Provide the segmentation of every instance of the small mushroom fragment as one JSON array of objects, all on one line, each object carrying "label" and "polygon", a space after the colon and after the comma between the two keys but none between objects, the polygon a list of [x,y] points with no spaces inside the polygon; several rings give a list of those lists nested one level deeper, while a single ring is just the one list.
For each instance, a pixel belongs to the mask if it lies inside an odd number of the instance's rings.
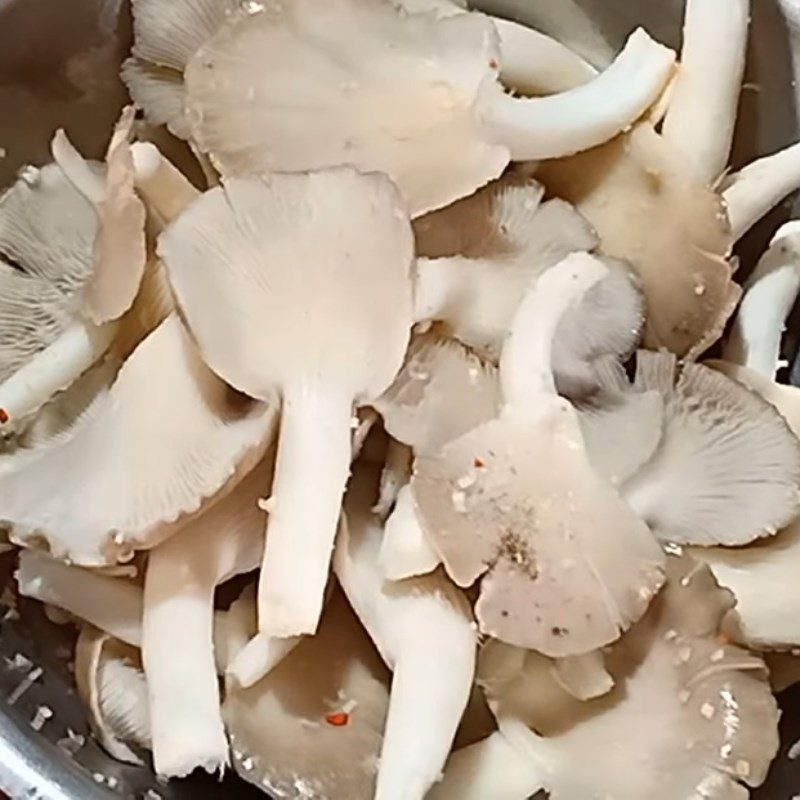
[{"label": "small mushroom fragment", "polygon": [[317,635],[305,638],[279,666],[247,690],[229,683],[223,708],[234,757],[234,766],[241,777],[276,797],[317,797],[332,800],[359,800],[373,797],[383,730],[388,706],[388,673],[343,596],[337,590],[323,612]]},{"label": "small mushroom fragment", "polygon": [[585,452],[576,410],[555,392],[550,355],[553,339],[565,313],[609,273],[601,261],[586,254],[573,254],[540,278],[521,303],[500,361],[500,377],[505,403],[499,417],[448,444],[436,456],[418,456],[411,485],[419,516],[427,537],[443,559],[447,571],[459,586],[468,586],[486,572],[475,611],[483,633],[557,657],[588,653],[614,640],[643,614],[662,581],[664,556],[655,539],[610,486],[592,470]]},{"label": "small mushroom fragment", "polygon": [[[264,453],[274,429],[275,408],[238,397],[204,366],[180,321],[173,314],[147,337],[123,366],[111,388],[101,393],[68,432],[46,446],[28,451],[20,451],[0,462],[0,515],[8,523],[13,542],[32,546],[43,540],[53,556],[87,566],[108,564],[131,557],[133,549],[151,547],[168,537],[181,524],[221,490],[231,488]],[[153,388],[169,386],[154,402]]]},{"label": "small mushroom fragment", "polygon": [[144,666],[149,688],[154,764],[157,774],[170,777],[183,777],[199,766],[210,772],[223,769],[228,761],[228,749],[220,708],[220,698],[213,644],[215,588],[234,576],[255,570],[262,561],[264,542],[264,513],[257,505],[260,495],[271,480],[272,465],[269,456],[225,497],[195,519],[191,520],[176,534],[149,552],[145,583],[142,646]]},{"label": "small mushroom fragment", "polygon": [[409,481],[412,469],[413,454],[410,448],[392,438],[388,443],[386,457],[381,475],[379,495],[373,511],[379,516],[384,519],[393,507],[400,491]]},{"label": "small mushroom fragment", "polygon": [[122,762],[144,766],[144,762],[129,745],[150,748],[150,726],[147,701],[147,685],[136,651],[108,634],[85,624],[77,641],[75,660],[75,676],[78,692],[89,709],[92,727],[101,744],[112,757]]},{"label": "small mushroom fragment", "polygon": [[89,320],[97,325],[119,319],[132,305],[139,291],[147,260],[145,229],[146,210],[134,189],[134,168],[130,142],[135,118],[133,106],[126,106],[113,131],[107,151],[105,176],[101,176],[85,161],[68,140],[63,130],[58,131],[53,141],[53,155],[56,162],[79,191],[95,206],[99,222],[98,234],[95,240],[92,274],[84,289],[82,310]]},{"label": "small mushroom fragment", "polygon": [[7,435],[23,430],[30,417],[58,391],[67,387],[77,375],[89,368],[106,349],[114,332],[108,327],[97,329],[81,318],[81,291],[91,273],[93,243],[99,226],[94,210],[55,163],[41,168],[25,167],[15,184],[0,197],[0,410],[0,430]]},{"label": "small mushroom fragment", "polygon": [[[584,800],[588,797],[613,797],[619,800],[674,800],[678,798],[747,798],[743,785],[758,786],[765,778],[768,767],[778,748],[778,709],[770,691],[766,667],[760,659],[736,647],[719,643],[716,638],[723,615],[734,605],[730,594],[716,585],[709,571],[688,558],[669,560],[668,583],[642,621],[607,651],[606,663],[617,684],[610,694],[584,703],[566,694],[553,678],[547,659],[533,652],[518,651],[493,641],[484,648],[479,664],[480,678],[498,720],[501,735],[526,758],[553,800]],[[476,794],[448,792],[451,779],[447,771],[436,798],[473,798]],[[469,765],[460,764],[453,778],[457,780]],[[471,759],[485,754],[488,748],[476,748]]]},{"label": "small mushroom fragment", "polygon": [[664,401],[664,433],[659,447],[647,463],[620,488],[624,498],[661,541],[708,546],[718,544],[741,545],[772,534],[794,519],[800,509],[800,444],[776,410],[756,394],[706,366],[688,363],[679,369],[676,357],[670,354],[639,351],[635,384],[637,391],[659,391]]},{"label": "small mushroom fragment", "polygon": [[[412,448],[416,455],[434,455],[448,442],[497,416],[501,405],[500,387],[495,367],[481,360],[460,343],[442,336],[435,330],[413,338],[404,364],[393,384],[374,404],[384,419],[384,426],[391,435]],[[398,494],[394,510],[387,520],[381,550],[380,560],[386,577],[393,581],[431,572],[442,560],[428,542],[418,520],[410,490],[405,485]]]},{"label": "small mushroom fragment", "polygon": [[781,341],[785,324],[800,291],[800,222],[792,221],[779,228],[766,251],[745,284],[745,291],[724,349],[724,360],[755,370],[773,381],[779,368]]},{"label": "small mushroom fragment", "polygon": [[[427,215],[415,222],[418,255],[427,256],[419,259],[416,299],[418,320],[441,320],[446,331],[485,357],[496,361],[511,321],[527,286],[570,253],[595,249],[599,240],[588,222],[567,203],[557,198],[541,204],[544,188],[535,181],[511,175],[444,209]],[[627,356],[637,344],[643,324],[643,296],[626,266],[609,261],[610,275],[589,293],[581,307],[566,317],[553,346],[554,367],[560,392],[569,395],[592,391],[591,360],[605,353]]]},{"label": "small mushroom fragment", "polygon": [[319,617],[338,518],[351,460],[351,427],[354,405],[367,404],[387,389],[402,364],[412,325],[412,285],[413,247],[411,227],[396,190],[384,175],[362,175],[349,167],[308,174],[276,174],[267,179],[233,179],[201,196],[160,238],[159,251],[166,264],[179,301],[208,364],[233,387],[264,401],[281,396],[281,426],[266,550],[259,585],[259,626],[262,633],[286,637],[315,632]]},{"label": "small mushroom fragment", "polygon": [[[794,520],[775,536],[747,547],[727,548],[695,548],[692,554],[708,564],[718,581],[733,592],[737,601],[735,614],[731,615],[727,632],[734,638],[758,649],[786,649],[800,646],[800,609],[793,592],[786,590],[795,583],[800,557],[800,520]],[[778,385],[758,372],[724,362],[714,361],[710,365],[764,398],[785,418],[796,436],[800,434],[800,389]]]},{"label": "small mushroom fragment", "polygon": [[723,176],[728,165],[745,65],[748,27],[750,18],[750,0],[687,0],[685,14],[683,43],[680,65],[663,126],[663,138],[683,154],[687,167],[698,182],[712,186]]},{"label": "small mushroom fragment", "polygon": [[383,528],[371,509],[378,490],[375,472],[363,467],[353,472],[345,502],[345,511],[334,556],[334,571],[352,606],[393,675],[375,796],[377,800],[422,800],[440,774],[468,700],[473,680],[477,645],[471,610],[465,597],[442,572],[398,583],[385,581],[379,561]]},{"label": "small mushroom fragment", "polygon": [[388,174],[401,190],[413,217],[450,204],[500,175],[511,160],[565,156],[607,141],[640,117],[657,98],[672,73],[674,53],[653,41],[642,29],[634,32],[614,65],[589,83],[562,94],[530,99],[508,96],[496,78],[502,63],[498,34],[491,20],[481,14],[463,13],[443,19],[435,14],[404,14],[386,0],[295,0],[290,3],[262,2],[258,13],[236,12],[191,58],[185,72],[188,116],[194,139],[225,175],[259,174],[273,170],[297,172],[347,164]]},{"label": "small mushroom fragment", "polygon": [[551,668],[551,673],[554,679],[562,689],[578,700],[584,701],[603,696],[613,688],[615,679],[606,671],[603,653],[599,650],[581,655],[571,656],[556,660]]}]

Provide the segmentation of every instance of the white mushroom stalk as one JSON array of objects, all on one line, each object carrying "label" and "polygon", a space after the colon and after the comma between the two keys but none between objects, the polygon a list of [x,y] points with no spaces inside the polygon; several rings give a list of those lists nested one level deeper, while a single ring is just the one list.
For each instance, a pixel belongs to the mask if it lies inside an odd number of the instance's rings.
[{"label": "white mushroom stalk", "polygon": [[160,237],[159,248],[180,302],[206,361],[234,387],[266,402],[277,394],[282,398],[280,433],[266,549],[259,584],[259,625],[262,633],[284,637],[313,633],[320,614],[336,528],[351,458],[351,425],[355,405],[370,402],[387,388],[401,366],[412,322],[413,232],[395,187],[382,175],[365,175],[343,168],[305,175],[273,175],[269,180],[233,179],[205,194]]},{"label": "white mushroom stalk", "polygon": [[[238,397],[203,365],[189,336],[176,316],[171,316],[142,342],[120,371],[111,388],[101,392],[70,429],[45,447],[13,454],[0,463],[0,515],[8,523],[12,539],[23,545],[45,541],[53,555],[86,566],[107,564],[131,558],[134,549],[151,547],[167,538],[181,524],[224,488],[231,488],[265,452],[274,431],[275,408]],[[159,387],[170,387],[155,399]]]},{"label": "white mushroom stalk", "polygon": [[727,178],[723,186],[722,195],[726,204],[734,239],[739,240],[760,219],[792,192],[800,186],[800,142],[777,152],[754,161]]},{"label": "white mushroom stalk", "polygon": [[389,706],[377,780],[376,800],[422,800],[440,774],[468,700],[473,679],[477,644],[470,607],[463,595],[441,572],[398,584],[385,581],[379,561],[383,528],[371,511],[377,488],[374,471],[362,469],[353,474],[345,503],[345,514],[337,542],[333,568],[348,598],[393,674]]},{"label": "white mushroom stalk", "polygon": [[[226,176],[274,170],[301,171],[346,164],[387,173],[399,187],[414,217],[470,194],[501,173],[511,159],[551,158],[571,154],[605,142],[637,120],[659,96],[673,70],[674,54],[637,30],[613,66],[589,83],[558,95],[530,99],[507,96],[496,78],[503,66],[498,34],[490,18],[467,12],[444,18],[431,14],[403,14],[385,0],[367,4],[351,0],[337,0],[321,7],[313,0],[300,0],[287,5],[267,4],[258,14],[236,13],[193,55],[186,70],[187,112],[194,138]],[[303,94],[286,89],[299,83],[310,88]],[[381,54],[366,61],[358,57],[364,53]],[[328,135],[320,138],[316,133],[323,124]]]},{"label": "white mushroom stalk", "polygon": [[752,369],[773,381],[779,369],[781,344],[786,322],[800,292],[800,222],[792,221],[779,228],[766,251],[745,284],[745,291],[723,351],[726,361]]},{"label": "white mushroom stalk", "polygon": [[670,354],[639,351],[634,390],[660,393],[664,402],[664,434],[652,457],[620,487],[621,494],[661,541],[701,545],[742,545],[773,534],[796,517],[800,508],[800,444],[775,409],[756,394],[704,365],[686,363],[679,370],[676,358]]},{"label": "white mushroom stalk", "polygon": [[228,762],[228,748],[222,719],[213,641],[215,588],[231,577],[256,569],[262,560],[264,540],[264,512],[258,507],[258,498],[270,481],[271,465],[269,461],[257,468],[222,500],[149,553],[145,583],[142,650],[149,691],[154,763],[157,774],[169,777],[185,776],[199,766],[211,773],[225,768]]},{"label": "white mushroom stalk", "polygon": [[573,254],[540,278],[521,303],[501,358],[500,374],[505,404],[498,418],[460,437],[432,456],[418,456],[411,485],[417,509],[426,534],[458,586],[469,586],[484,573],[476,613],[483,633],[558,657],[589,652],[614,640],[642,615],[663,580],[663,554],[644,524],[627,507],[613,489],[591,469],[585,452],[575,408],[556,394],[551,362],[552,340],[562,319],[609,272],[602,262],[586,254]]},{"label": "white mushroom stalk", "polygon": [[681,151],[690,170],[697,180],[713,186],[724,173],[728,165],[744,71],[751,0],[688,0],[685,13],[682,50],[677,78],[663,126],[663,135],[666,141]]}]

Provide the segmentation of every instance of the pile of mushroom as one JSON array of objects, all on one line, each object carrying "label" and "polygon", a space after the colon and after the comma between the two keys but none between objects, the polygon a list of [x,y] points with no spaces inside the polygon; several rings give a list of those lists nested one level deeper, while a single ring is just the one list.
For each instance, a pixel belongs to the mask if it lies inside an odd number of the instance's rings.
[{"label": "pile of mushroom", "polygon": [[[543,789],[555,800],[686,800],[742,798],[763,781],[778,748],[777,713],[765,657],[800,647],[800,596],[792,595],[800,553],[800,390],[776,383],[783,327],[800,289],[800,222],[784,225],[742,290],[734,280],[736,241],[800,183],[800,144],[727,173],[750,17],[748,0],[688,0],[680,56],[638,30],[602,73],[540,32],[438,0],[133,0],[135,42],[122,72],[135,104],[123,110],[102,163],[85,159],[59,130],[50,165],[25,167],[0,200],[0,524],[19,551],[18,589],[79,628],[75,676],[99,740],[111,755],[173,778],[230,767],[272,797],[401,800],[525,799]],[[197,188],[149,140],[135,110],[188,144],[209,182]],[[224,606],[216,589],[237,576],[238,598]],[[732,320],[721,359],[702,361]]]}]

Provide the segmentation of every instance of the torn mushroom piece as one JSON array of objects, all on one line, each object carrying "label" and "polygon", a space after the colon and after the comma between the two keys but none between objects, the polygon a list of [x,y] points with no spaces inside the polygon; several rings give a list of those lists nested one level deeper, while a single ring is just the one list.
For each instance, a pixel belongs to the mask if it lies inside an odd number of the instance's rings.
[{"label": "torn mushroom piece", "polygon": [[376,471],[358,467],[349,483],[342,526],[338,535],[334,561],[335,573],[352,606],[393,674],[388,714],[383,739],[375,796],[377,800],[422,800],[440,774],[468,700],[473,679],[477,644],[471,610],[465,597],[442,572],[400,583],[386,581],[379,563],[383,526],[371,510],[377,494]]},{"label": "torn mushroom piece", "polygon": [[113,331],[105,327],[98,330],[81,318],[81,292],[91,273],[93,244],[98,228],[97,218],[91,205],[72,184],[55,163],[40,168],[25,167],[15,184],[0,197],[0,412],[0,431],[6,437],[23,430],[35,412],[57,392],[65,388],[82,372],[90,367],[107,348]]},{"label": "torn mushroom piece", "polygon": [[291,3],[261,3],[259,12],[236,11],[190,60],[186,72],[186,108],[194,139],[225,175],[311,170],[346,164],[387,173],[399,187],[414,217],[466,196],[502,173],[510,160],[559,157],[605,142],[638,119],[659,96],[673,69],[674,54],[651,39],[642,29],[634,32],[617,60],[607,71],[580,88],[543,98],[517,98],[505,93],[497,78],[502,62],[498,35],[490,18],[470,12],[442,18],[434,14],[404,14],[386,0],[365,3],[360,0],[296,0]]},{"label": "torn mushroom piece", "polygon": [[585,452],[576,410],[555,392],[550,355],[554,336],[565,313],[609,272],[602,262],[586,254],[573,254],[540,278],[521,303],[501,358],[500,375],[505,404],[498,418],[449,443],[437,455],[417,457],[411,487],[425,533],[442,558],[449,574],[459,586],[469,586],[484,573],[476,612],[482,631],[505,641],[558,657],[586,653],[613,641],[642,615],[663,580],[663,553],[653,537],[612,488],[591,467]]},{"label": "torn mushroom piece", "polygon": [[[800,606],[795,602],[794,593],[786,590],[796,579],[796,572],[800,563],[800,522],[796,520],[769,539],[757,542],[747,547],[729,548],[694,548],[693,555],[708,564],[718,581],[733,592],[737,601],[735,613],[730,615],[726,630],[731,637],[757,649],[788,649],[800,646]],[[796,435],[800,434],[800,390],[794,387],[778,385],[758,372],[724,362],[714,361],[710,365],[762,397],[776,408],[787,421]]]},{"label": "torn mushroom piece", "polygon": [[274,431],[275,407],[238,396],[206,368],[177,316],[171,316],[146,338],[122,368],[113,386],[100,394],[70,430],[45,447],[16,453],[0,462],[0,514],[8,524],[15,543],[46,546],[54,556],[87,566],[108,564],[131,557],[134,549],[151,547],[166,538],[219,492],[232,488],[263,455]]},{"label": "torn mushroom piece", "polygon": [[234,757],[233,764],[240,776],[276,797],[323,797],[335,800],[373,797],[388,702],[388,673],[343,596],[337,590],[323,613],[316,636],[305,638],[283,663],[247,690],[229,683],[223,708]]},{"label": "torn mushroom piece", "polygon": [[[553,800],[583,800],[588,797],[613,797],[617,800],[747,797],[745,786],[759,786],[778,747],[778,709],[769,687],[767,671],[763,661],[741,649],[717,642],[720,620],[734,603],[729,593],[718,588],[709,571],[688,558],[669,561],[667,585],[642,621],[610,648],[605,661],[617,684],[609,695],[586,702],[577,701],[562,690],[552,675],[548,660],[535,653],[520,651],[492,641],[483,649],[478,673],[499,723],[500,735],[523,757]],[[466,766],[462,763],[452,777],[447,772],[435,798],[479,798],[459,782],[460,794],[447,791]],[[486,755],[487,747],[473,749],[474,756]]]},{"label": "torn mushroom piece", "polygon": [[183,73],[189,60],[199,47],[219,29],[229,13],[239,6],[239,0],[136,0],[132,3],[134,43],[131,56],[122,66],[122,77],[135,103],[143,109],[149,122],[154,125],[166,125],[170,132],[182,139],[189,139],[190,131],[184,112],[185,91],[183,85]]},{"label": "torn mushroom piece", "polygon": [[664,432],[660,443],[650,460],[620,487],[623,497],[662,542],[708,546],[717,544],[741,545],[772,534],[794,519],[800,509],[800,445],[781,417],[770,404],[740,384],[703,365],[688,363],[681,368],[672,354],[639,351],[634,389],[642,392],[659,391],[664,401]]},{"label": "torn mushroom piece", "polygon": [[52,147],[54,159],[77,189],[95,206],[100,224],[94,246],[92,274],[83,291],[83,312],[90,321],[98,325],[118,319],[130,309],[139,291],[147,259],[145,231],[146,209],[134,190],[134,168],[130,142],[135,118],[133,106],[126,106],[112,133],[105,160],[105,175],[101,176],[72,146],[63,130],[57,131]]},{"label": "torn mushroom piece", "polygon": [[745,291],[724,349],[724,360],[755,370],[773,381],[779,369],[781,342],[786,322],[800,291],[800,221],[794,220],[780,227],[775,234],[770,245],[745,283]]},{"label": "torn mushroom piece", "polygon": [[385,176],[343,168],[308,174],[276,174],[267,179],[233,179],[203,195],[160,238],[159,249],[179,301],[208,364],[232,386],[266,402],[277,393],[281,398],[281,426],[265,558],[260,575],[260,632],[285,637],[314,632],[319,617],[337,523],[351,459],[351,427],[354,406],[367,404],[387,390],[402,363],[412,324],[413,237],[409,220],[396,189]]},{"label": "torn mushroom piece", "polygon": [[263,558],[265,517],[257,501],[271,480],[272,460],[271,454],[232,491],[208,510],[189,522],[176,534],[149,552],[144,589],[142,649],[144,667],[148,682],[154,765],[157,774],[169,777],[183,777],[199,766],[210,772],[222,770],[228,763],[228,749],[220,708],[220,697],[213,642],[215,588],[233,576],[256,570]]},{"label": "torn mushroom piece", "polygon": [[[527,286],[570,253],[595,249],[599,240],[588,222],[565,201],[554,199],[542,203],[543,187],[535,181],[511,175],[444,209],[427,215],[414,222],[418,254],[416,298],[417,320],[439,320],[447,332],[490,360],[497,360],[510,323]],[[594,388],[590,362],[604,353],[627,357],[637,344],[644,323],[642,294],[635,279],[623,264],[609,261],[609,276],[590,291],[579,308],[565,317],[555,340],[553,356],[557,384],[562,394],[585,394]]]},{"label": "torn mushroom piece", "polygon": [[147,685],[136,650],[90,625],[85,625],[78,638],[75,657],[75,676],[78,692],[88,707],[93,730],[105,750],[117,760],[144,767],[144,762],[132,747],[150,748],[151,741],[147,699]]}]

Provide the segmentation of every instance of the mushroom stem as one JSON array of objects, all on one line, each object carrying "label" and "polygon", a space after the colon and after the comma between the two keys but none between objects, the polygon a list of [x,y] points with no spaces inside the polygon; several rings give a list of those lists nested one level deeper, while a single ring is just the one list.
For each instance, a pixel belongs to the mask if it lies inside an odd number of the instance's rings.
[{"label": "mushroom stem", "polygon": [[725,171],[730,154],[745,63],[750,7],[750,0],[687,0],[685,16],[683,43],[679,72],[663,127],[664,138],[681,151],[695,178],[706,185],[713,185]]},{"label": "mushroom stem", "polygon": [[541,394],[556,395],[556,390],[552,368],[552,351],[554,338],[563,315],[571,308],[579,304],[586,293],[596,284],[608,275],[609,270],[601,261],[586,253],[574,253],[543,274],[523,299],[516,313],[501,355],[500,368],[501,385],[508,407],[535,412],[535,397]]},{"label": "mushroom stem", "polygon": [[498,90],[487,95],[482,111],[487,134],[492,140],[509,148],[512,160],[532,160],[565,157],[606,142],[631,125],[657,100],[672,74],[674,59],[674,52],[657,43],[642,29],[638,29],[629,38],[622,52],[607,69],[587,84],[549,97],[527,99],[515,98]]},{"label": "mushroom stem", "polygon": [[442,781],[433,788],[428,800],[484,800],[490,796],[493,800],[524,800],[535,795],[542,787],[542,781],[537,769],[514,748],[501,732],[497,731],[481,741],[453,753],[447,763]]},{"label": "mushroom stem", "polygon": [[106,198],[106,190],[105,179],[99,170],[93,169],[68,139],[63,129],[58,129],[55,134],[51,144],[51,151],[54,160],[75,189],[97,207]]},{"label": "mushroom stem", "polygon": [[106,352],[113,339],[118,327],[116,322],[97,327],[84,320],[76,320],[51,344],[43,350],[0,385],[0,408],[5,412],[2,416],[4,422],[13,422],[24,418],[37,411],[56,393],[67,388]]},{"label": "mushroom stem", "polygon": [[727,179],[722,194],[727,207],[731,227],[735,241],[739,239],[760,219],[789,194],[800,187],[800,142],[778,152],[754,161]]},{"label": "mushroom stem", "polygon": [[283,401],[273,492],[274,509],[269,518],[265,551],[259,582],[258,611],[259,628],[262,633],[282,638],[315,633],[321,613],[330,560],[343,496],[350,470],[351,444],[352,397],[336,393],[329,388],[307,384],[286,390]]},{"label": "mushroom stem", "polygon": [[543,95],[570,90],[586,83],[597,75],[597,70],[577,54],[557,40],[519,23],[501,18],[492,17],[501,39],[502,64],[500,76],[503,83],[518,92],[531,95]]},{"label": "mushroom stem", "polygon": [[421,258],[417,260],[415,288],[414,322],[424,322],[442,318],[446,308],[459,291],[465,277],[463,267],[456,258],[439,258],[433,259]]},{"label": "mushroom stem", "polygon": [[426,574],[432,571],[441,563],[441,559],[426,539],[424,531],[416,515],[410,486],[406,485],[400,489],[394,509],[386,521],[379,557],[379,565],[386,579],[395,581]]},{"label": "mushroom stem", "polygon": [[781,227],[775,235],[768,249],[747,281],[744,294],[724,350],[724,360],[755,370],[773,381],[778,371],[782,336],[786,322],[800,291],[800,253],[794,241],[800,232],[800,222],[793,221]]},{"label": "mushroom stem", "polygon": [[71,566],[31,550],[21,550],[17,578],[20,595],[56,606],[108,633],[119,640],[136,647],[141,645],[141,624],[143,604],[142,591],[138,586],[125,580],[108,577],[93,571]]},{"label": "mushroom stem", "polygon": [[295,637],[281,638],[258,633],[246,643],[242,649],[232,655],[232,659],[226,669],[226,676],[233,680],[243,688],[249,688],[267,675],[302,641],[303,637]]},{"label": "mushroom stem", "polygon": [[157,774],[169,777],[183,777],[200,765],[210,773],[222,769],[228,762],[228,750],[220,708],[220,696],[213,648],[214,592],[219,578],[216,559],[189,537],[177,535],[149,552],[144,594],[142,657],[148,684],[154,763]]},{"label": "mushroom stem", "polygon": [[171,222],[191,204],[200,194],[190,181],[167,159],[163,156],[157,147],[150,142],[135,143],[131,148],[134,165],[136,187],[144,200],[151,214],[155,214],[160,224],[164,227]]}]

